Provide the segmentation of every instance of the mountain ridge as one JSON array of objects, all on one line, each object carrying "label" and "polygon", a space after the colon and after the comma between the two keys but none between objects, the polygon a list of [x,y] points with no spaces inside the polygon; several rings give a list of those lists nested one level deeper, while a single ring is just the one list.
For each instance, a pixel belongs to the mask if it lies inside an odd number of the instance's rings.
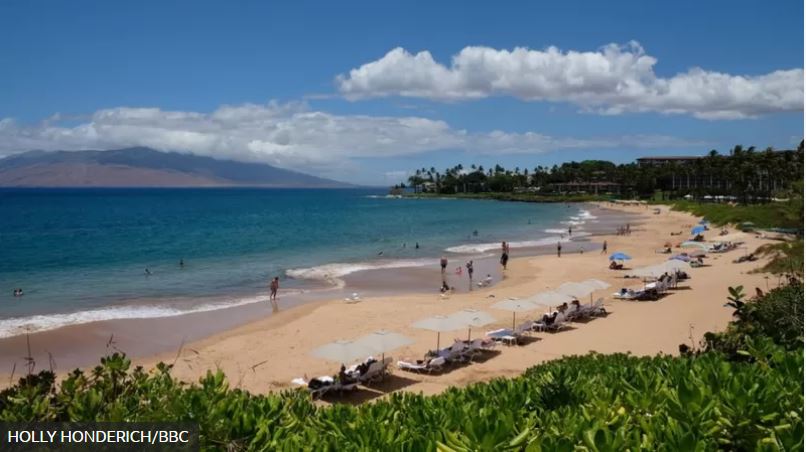
[{"label": "mountain ridge", "polygon": [[256,187],[293,188],[343,188],[356,187],[351,184],[318,177],[261,163],[249,163],[174,152],[162,152],[144,146],[110,150],[50,151],[35,150],[16,154],[0,159],[0,187]]}]

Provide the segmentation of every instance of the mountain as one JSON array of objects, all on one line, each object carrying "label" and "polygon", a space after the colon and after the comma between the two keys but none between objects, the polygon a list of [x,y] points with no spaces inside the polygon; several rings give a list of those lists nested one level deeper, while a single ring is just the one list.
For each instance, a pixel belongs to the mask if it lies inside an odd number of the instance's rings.
[{"label": "mountain", "polygon": [[0,186],[5,187],[214,187],[236,186],[300,188],[346,188],[352,185],[279,168],[267,164],[239,162],[172,152],[163,152],[143,147],[106,151],[30,151],[0,159]]}]

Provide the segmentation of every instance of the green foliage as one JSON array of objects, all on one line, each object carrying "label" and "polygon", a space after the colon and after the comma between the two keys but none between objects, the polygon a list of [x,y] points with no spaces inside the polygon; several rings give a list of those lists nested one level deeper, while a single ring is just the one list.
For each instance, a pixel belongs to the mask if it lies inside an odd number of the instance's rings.
[{"label": "green foliage", "polygon": [[672,206],[676,210],[689,212],[697,216],[704,217],[716,225],[725,225],[730,224],[739,225],[744,222],[752,222],[758,228],[770,228],[774,227],[803,229],[803,203],[802,198],[798,200],[792,200],[785,202],[777,202],[762,204],[736,205],[709,203],[699,203],[688,201],[677,201]]},{"label": "green foliage", "polygon": [[804,344],[803,339],[803,308],[804,292],[802,282],[796,281],[791,284],[774,289],[760,297],[747,301],[743,300],[744,296],[741,292],[741,287],[736,289],[732,288],[728,304],[735,309],[734,315],[735,319],[723,333],[706,333],[703,346],[705,350],[720,351],[733,360],[751,360],[752,356],[742,352],[751,338],[765,337],[788,350],[802,349]]},{"label": "green foliage", "polygon": [[209,373],[195,385],[182,384],[170,376],[170,366],[161,365],[148,374],[139,368],[131,369],[129,360],[118,354],[108,357],[88,375],[76,371],[57,386],[48,372],[26,378],[0,395],[0,420],[105,421],[191,421],[199,423],[204,449],[233,450],[409,450],[413,451],[518,450],[626,450],[799,449],[803,447],[803,351],[788,352],[768,341],[755,341],[748,350],[760,357],[752,363],[724,361],[721,354],[710,352],[692,358],[664,356],[640,358],[622,354],[569,357],[535,367],[516,379],[499,379],[430,397],[400,392],[379,401],[355,407],[343,405],[316,407],[302,391],[290,391],[277,395],[255,395],[229,387],[222,373]]},{"label": "green foliage", "polygon": [[[533,189],[542,195],[567,195],[579,187],[562,184],[597,183],[606,182],[617,185],[621,195],[648,197],[661,193],[672,198],[681,198],[689,194],[695,199],[702,199],[706,196],[728,196],[742,203],[755,202],[781,196],[789,197],[794,193],[802,193],[803,157],[803,143],[795,150],[775,152],[771,147],[759,152],[753,147],[736,146],[725,155],[721,155],[715,150],[703,157],[684,160],[670,160],[662,164],[642,165],[635,163],[617,165],[609,161],[591,160],[567,162],[560,165],[507,169],[499,165],[485,170],[482,166],[471,165],[469,169],[459,165],[439,171],[433,167],[417,169],[407,180],[416,193],[423,191],[444,194],[500,192],[509,193]],[[612,186],[599,184],[603,192],[613,190]],[[598,187],[589,189],[599,193]]]},{"label": "green foliage", "polygon": [[757,271],[779,275],[784,275],[802,280],[804,265],[803,258],[804,254],[803,239],[801,239],[778,243],[768,244],[759,247],[755,252],[761,256],[771,256],[770,261]]}]

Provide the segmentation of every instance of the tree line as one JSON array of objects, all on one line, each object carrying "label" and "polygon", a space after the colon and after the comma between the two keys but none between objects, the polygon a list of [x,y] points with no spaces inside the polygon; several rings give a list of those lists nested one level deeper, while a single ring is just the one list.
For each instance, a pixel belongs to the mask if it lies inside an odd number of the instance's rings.
[{"label": "tree line", "polygon": [[653,195],[657,191],[667,192],[672,197],[691,196],[698,199],[707,196],[730,196],[744,202],[769,199],[790,191],[795,183],[803,180],[803,141],[795,150],[777,151],[771,148],[760,151],[753,147],[736,146],[724,155],[715,150],[702,157],[653,165],[641,165],[637,163],[618,164],[602,160],[590,160],[569,162],[558,165],[508,169],[498,165],[488,168],[474,164],[467,168],[460,164],[440,172],[434,167],[417,169],[405,182],[394,187],[398,188],[410,188],[417,192],[425,191],[441,194],[526,191],[546,194],[559,193],[569,190],[568,184],[598,184],[605,191],[615,191],[622,195],[645,197]]}]

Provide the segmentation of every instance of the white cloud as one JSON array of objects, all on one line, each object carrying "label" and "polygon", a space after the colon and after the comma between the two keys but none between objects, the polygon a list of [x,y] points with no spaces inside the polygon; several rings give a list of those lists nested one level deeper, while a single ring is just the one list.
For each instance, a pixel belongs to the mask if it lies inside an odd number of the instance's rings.
[{"label": "white cloud", "polygon": [[596,149],[609,148],[642,149],[681,147],[704,147],[706,143],[652,135],[588,138],[554,137],[533,132],[514,133],[497,130],[481,133],[454,128],[442,121],[412,116],[399,117],[385,116],[342,115],[308,110],[306,105],[298,103],[281,104],[272,102],[264,105],[248,104],[222,107],[210,113],[161,110],[157,108],[133,108],[123,107],[101,110],[81,119],[70,117],[66,122],[57,114],[36,124],[22,124],[10,119],[0,120],[0,156],[33,149],[52,150],[112,149],[134,146],[145,146],[160,150],[186,152],[225,159],[263,162],[323,175],[351,174],[358,167],[356,158],[379,158],[411,155],[440,150],[460,150],[480,154],[542,153],[565,149]]},{"label": "white cloud", "polygon": [[530,101],[570,102],[590,111],[606,114],[650,111],[674,114],[688,114],[705,119],[740,119],[771,113],[803,110],[803,68],[781,70],[758,76],[732,75],[695,68],[668,78],[658,77],[653,70],[657,59],[645,53],[639,43],[631,42],[627,46],[607,45],[595,52],[562,51],[553,46],[541,51],[518,47],[510,51],[483,47],[466,47],[452,57],[450,68],[436,61],[428,51],[412,54],[401,48],[395,48],[378,60],[370,62],[335,78],[340,93],[349,99],[392,96],[415,97],[447,101],[475,99],[499,95],[511,96]]}]

